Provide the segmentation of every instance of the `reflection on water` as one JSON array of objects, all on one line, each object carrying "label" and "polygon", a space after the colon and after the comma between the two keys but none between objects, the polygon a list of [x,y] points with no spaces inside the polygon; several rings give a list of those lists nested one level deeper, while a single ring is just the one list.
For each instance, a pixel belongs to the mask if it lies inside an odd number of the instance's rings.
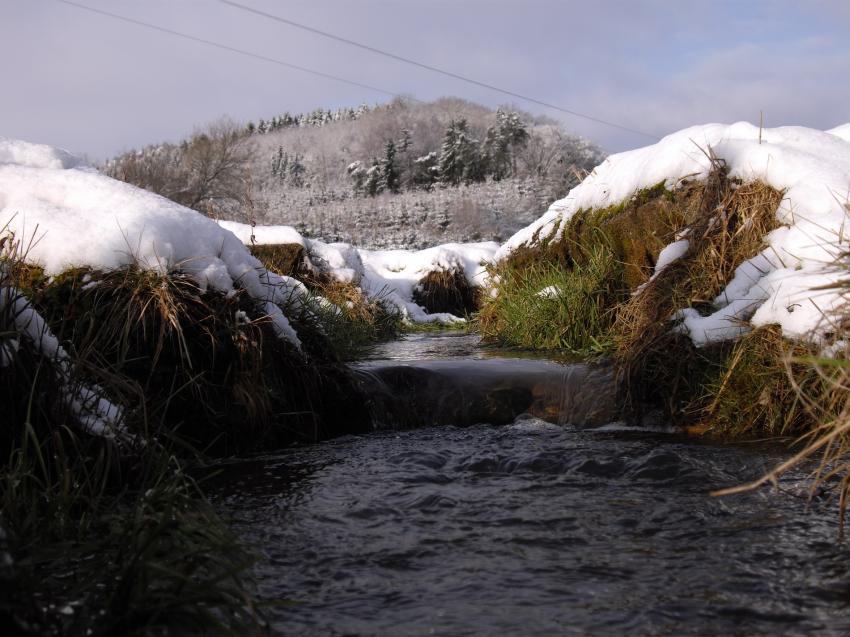
[{"label": "reflection on water", "polygon": [[443,332],[419,333],[408,334],[399,339],[379,344],[368,358],[372,360],[393,361],[419,361],[462,357],[472,360],[492,358],[516,358],[561,360],[565,362],[576,362],[576,360],[550,354],[518,349],[510,349],[482,346],[480,336],[476,334],[448,330]]},{"label": "reflection on water", "polygon": [[698,444],[669,435],[603,432],[554,426],[535,419],[522,419],[509,426],[439,427],[352,437],[227,466],[212,486],[215,503],[239,533],[262,554],[255,573],[274,628],[285,634],[374,635],[728,634],[847,634],[850,629],[850,579],[847,548],[838,542],[835,503],[802,499],[801,473],[783,478],[782,491],[765,491],[727,499],[711,499],[706,492],[755,477],[782,457],[775,449]]}]

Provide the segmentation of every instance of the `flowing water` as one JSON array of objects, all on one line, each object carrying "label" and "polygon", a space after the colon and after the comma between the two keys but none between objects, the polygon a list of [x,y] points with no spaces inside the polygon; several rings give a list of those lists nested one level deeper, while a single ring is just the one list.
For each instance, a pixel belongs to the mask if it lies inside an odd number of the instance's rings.
[{"label": "flowing water", "polygon": [[[630,430],[617,424],[582,429],[525,415],[506,425],[434,426],[402,431],[386,430],[227,464],[210,485],[216,505],[260,556],[254,574],[272,626],[282,634],[326,635],[777,634],[850,634],[850,575],[847,546],[838,541],[836,504],[825,495],[807,500],[803,473],[787,475],[776,489],[720,499],[709,497],[708,491],[753,478],[785,457],[779,447],[703,444],[668,433]],[[466,336],[412,337],[383,351],[383,359],[493,359]]]}]

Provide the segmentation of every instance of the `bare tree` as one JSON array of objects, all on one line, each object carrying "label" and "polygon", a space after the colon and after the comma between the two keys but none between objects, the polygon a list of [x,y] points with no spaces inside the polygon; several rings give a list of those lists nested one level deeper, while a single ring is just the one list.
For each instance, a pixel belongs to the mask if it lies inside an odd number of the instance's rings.
[{"label": "bare tree", "polygon": [[249,162],[252,156],[251,144],[243,128],[229,120],[223,119],[209,125],[205,130],[199,131],[179,145],[165,144],[125,154],[104,167],[109,175],[162,195],[181,204],[207,214],[216,215],[224,212],[241,214],[245,201]]}]

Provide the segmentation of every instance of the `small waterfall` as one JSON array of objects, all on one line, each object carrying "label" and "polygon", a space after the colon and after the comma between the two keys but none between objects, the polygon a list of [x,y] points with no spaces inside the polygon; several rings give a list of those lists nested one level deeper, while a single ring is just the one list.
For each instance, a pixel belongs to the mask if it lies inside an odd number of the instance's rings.
[{"label": "small waterfall", "polygon": [[360,383],[376,428],[383,429],[391,428],[398,429],[442,425],[468,426],[479,423],[509,424],[524,413],[557,425],[594,426],[617,420],[619,416],[613,376],[609,367],[582,364],[562,365],[551,361],[520,359],[447,359],[409,362],[379,361],[358,364],[353,369]]}]

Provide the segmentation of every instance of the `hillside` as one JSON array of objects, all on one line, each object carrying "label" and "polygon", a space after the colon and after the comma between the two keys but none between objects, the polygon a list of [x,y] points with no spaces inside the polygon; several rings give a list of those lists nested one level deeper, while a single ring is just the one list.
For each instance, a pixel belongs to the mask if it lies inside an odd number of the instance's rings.
[{"label": "hillside", "polygon": [[385,105],[294,115],[288,113],[244,125],[221,121],[177,144],[160,144],[124,154],[105,164],[107,174],[158,193],[214,217],[247,222],[294,225],[304,235],[330,241],[345,241],[369,248],[419,248],[440,243],[504,239],[536,219],[548,205],[562,197],[605,157],[600,148],[567,132],[556,121],[508,109],[494,110],[453,97],[428,104],[397,99]]}]

